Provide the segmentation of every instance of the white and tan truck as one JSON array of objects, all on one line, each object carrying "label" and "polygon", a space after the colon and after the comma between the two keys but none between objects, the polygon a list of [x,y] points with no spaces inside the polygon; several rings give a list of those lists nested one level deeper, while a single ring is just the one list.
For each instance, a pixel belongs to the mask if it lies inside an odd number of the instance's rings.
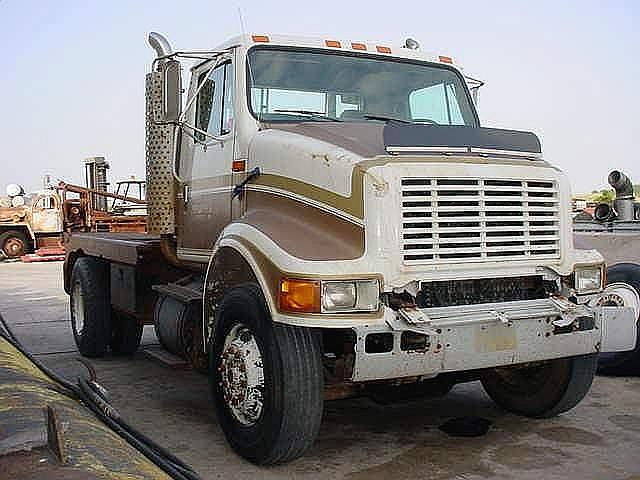
[{"label": "white and tan truck", "polygon": [[[208,372],[218,419],[231,446],[243,457],[260,464],[282,463],[302,455],[316,439],[325,400],[363,394],[383,398],[445,392],[457,382],[481,380],[488,394],[505,409],[525,416],[550,417],[572,408],[589,392],[599,352],[633,349],[637,330],[632,308],[601,307],[604,261],[596,251],[575,250],[572,241],[569,184],[565,175],[542,158],[539,139],[531,133],[481,127],[471,91],[481,84],[466,77],[449,57],[424,53],[410,40],[404,46],[329,38],[314,39],[275,35],[242,35],[211,51],[173,51],[165,38],[153,32],[148,38],[157,55],[147,76],[147,170],[148,234],[72,233],[66,237],[65,288],[70,295],[72,328],[80,352],[89,356],[136,351],[144,323],[153,323],[162,344]],[[182,80],[183,59],[192,61],[184,102]]]}]

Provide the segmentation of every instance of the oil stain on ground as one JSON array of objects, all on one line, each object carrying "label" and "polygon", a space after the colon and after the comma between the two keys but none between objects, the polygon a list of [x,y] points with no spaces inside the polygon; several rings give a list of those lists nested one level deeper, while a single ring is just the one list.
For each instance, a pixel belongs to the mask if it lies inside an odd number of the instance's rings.
[{"label": "oil stain on ground", "polygon": [[627,414],[625,415],[614,415],[609,417],[609,421],[621,428],[635,432],[640,432],[640,416]]},{"label": "oil stain on ground", "polygon": [[528,444],[521,443],[502,448],[495,449],[491,454],[491,460],[508,468],[518,470],[534,470],[539,469],[541,465],[548,467],[562,464],[566,462],[570,455],[560,450],[555,448],[535,446]]},{"label": "oil stain on ground", "polygon": [[600,435],[578,428],[557,426],[559,427],[552,427],[544,428],[536,432],[538,435],[547,440],[564,443],[568,443],[591,446],[592,445],[598,445],[602,443],[603,439]]},{"label": "oil stain on ground", "polygon": [[353,473],[345,477],[351,480],[371,480],[416,478],[416,472],[422,472],[425,478],[456,478],[471,474],[484,478],[488,478],[494,475],[494,471],[481,459],[488,442],[484,439],[456,439],[455,446],[438,436],[405,451],[388,462]]}]

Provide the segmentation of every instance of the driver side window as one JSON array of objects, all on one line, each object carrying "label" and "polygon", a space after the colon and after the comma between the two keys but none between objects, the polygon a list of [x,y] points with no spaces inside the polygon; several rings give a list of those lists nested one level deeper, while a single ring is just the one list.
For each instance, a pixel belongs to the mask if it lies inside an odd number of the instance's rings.
[{"label": "driver side window", "polygon": [[[196,102],[195,126],[200,130],[205,131],[211,135],[220,136],[230,132],[233,124],[233,86],[234,82],[232,64],[228,62],[217,67],[206,78],[206,73],[201,74],[198,80],[198,86],[204,84],[199,93]],[[196,132],[196,138],[205,143],[210,139],[202,133]]]}]

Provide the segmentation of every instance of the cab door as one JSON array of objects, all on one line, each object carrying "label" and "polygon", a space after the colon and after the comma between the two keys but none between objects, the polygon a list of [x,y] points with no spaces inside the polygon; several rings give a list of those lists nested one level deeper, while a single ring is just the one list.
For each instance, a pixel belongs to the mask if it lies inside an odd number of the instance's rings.
[{"label": "cab door", "polygon": [[205,65],[201,71],[194,72],[192,92],[198,91],[190,118],[196,128],[192,135],[183,135],[181,150],[191,158],[182,157],[180,172],[184,187],[182,193],[182,218],[179,226],[178,243],[178,256],[185,261],[207,262],[218,236],[231,219],[232,166],[234,147],[234,124],[233,119],[234,79],[233,64],[230,58],[221,62],[211,71],[211,65]]},{"label": "cab door", "polygon": [[47,192],[39,195],[34,202],[31,211],[31,227],[34,233],[59,233],[63,230],[60,200],[56,194]]}]

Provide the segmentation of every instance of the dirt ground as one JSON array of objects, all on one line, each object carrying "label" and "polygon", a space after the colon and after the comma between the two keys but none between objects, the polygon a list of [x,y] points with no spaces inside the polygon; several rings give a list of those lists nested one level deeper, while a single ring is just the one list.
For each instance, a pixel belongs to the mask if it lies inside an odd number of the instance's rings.
[{"label": "dirt ground", "polygon": [[[171,369],[139,352],[134,357],[125,359],[110,356],[93,361],[101,383],[109,389],[114,404],[131,423],[193,466],[204,479],[227,478],[272,478],[423,479],[598,479],[640,480],[640,378],[597,378],[587,398],[575,409],[557,418],[546,420],[532,420],[505,413],[490,401],[479,383],[457,385],[447,397],[380,407],[366,398],[327,402],[319,440],[306,456],[285,466],[260,469],[238,457],[227,445],[212,408],[206,377],[192,371]],[[52,368],[71,378],[85,373],[79,363],[68,320],[68,299],[62,288],[61,263],[30,264],[0,263],[0,311],[20,341]],[[456,438],[447,436],[437,428],[449,418],[474,415],[490,419],[492,425],[487,435],[479,438]],[[145,327],[143,347],[158,344],[152,327]]]}]

